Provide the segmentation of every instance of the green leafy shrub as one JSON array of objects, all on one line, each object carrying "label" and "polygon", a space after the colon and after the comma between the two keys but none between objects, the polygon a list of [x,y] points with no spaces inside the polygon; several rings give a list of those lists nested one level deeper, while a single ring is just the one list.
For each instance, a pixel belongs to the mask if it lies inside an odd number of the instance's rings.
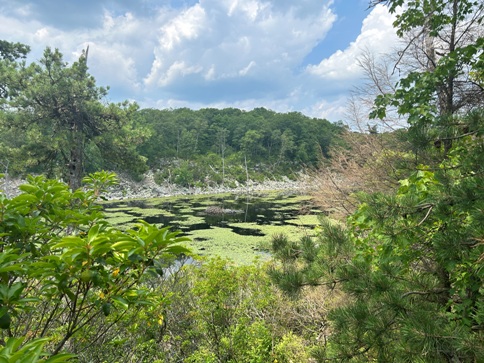
[{"label": "green leafy shrub", "polygon": [[97,341],[106,337],[109,331],[119,324],[127,323],[126,319],[164,304],[165,298],[145,284],[147,276],[158,276],[163,273],[161,262],[164,255],[176,255],[189,252],[179,244],[185,240],[167,227],[162,229],[141,221],[134,228],[123,231],[114,228],[105,220],[100,207],[96,202],[109,185],[116,183],[114,174],[99,172],[84,178],[87,189],[71,191],[64,183],[39,177],[28,177],[28,183],[20,187],[21,194],[11,199],[0,193],[0,325],[2,339],[17,338],[16,345],[34,342],[39,338],[49,338],[42,341],[48,354],[54,356],[64,349],[74,352],[82,351]]},{"label": "green leafy shrub", "polygon": [[181,361],[194,362],[240,362],[253,363],[272,362],[273,347],[290,328],[285,323],[291,305],[289,301],[279,294],[271,284],[263,266],[235,266],[228,261],[217,258],[202,262],[188,264],[174,274],[160,287],[165,295],[170,292],[170,304],[166,308],[166,329],[158,350],[164,351],[165,362],[177,362]]},{"label": "green leafy shrub", "polygon": [[283,336],[278,344],[274,348],[273,359],[274,357],[274,362],[283,363],[303,363],[308,362],[310,357],[307,351],[306,343],[301,337],[289,332]]}]

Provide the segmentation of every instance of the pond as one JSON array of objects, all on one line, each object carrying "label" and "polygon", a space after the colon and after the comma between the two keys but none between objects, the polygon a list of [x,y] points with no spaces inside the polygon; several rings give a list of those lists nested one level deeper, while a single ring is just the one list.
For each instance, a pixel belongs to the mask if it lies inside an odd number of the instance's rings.
[{"label": "pond", "polygon": [[309,196],[293,194],[272,192],[254,195],[228,194],[186,196],[146,199],[135,199],[107,202],[103,204],[107,216],[111,223],[123,228],[133,224],[140,219],[162,226],[170,225],[173,230],[179,230],[193,241],[186,244],[196,255],[217,256],[231,259],[238,264],[250,264],[256,259],[264,260],[270,257],[267,248],[270,244],[272,235],[284,233],[292,238],[297,239],[304,235],[314,235],[314,228],[318,223],[318,216],[323,212],[314,206]]}]

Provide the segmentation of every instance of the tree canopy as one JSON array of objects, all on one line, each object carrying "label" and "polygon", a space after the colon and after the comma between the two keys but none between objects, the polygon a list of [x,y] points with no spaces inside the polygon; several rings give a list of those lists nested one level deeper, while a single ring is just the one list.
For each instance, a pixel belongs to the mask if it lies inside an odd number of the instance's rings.
[{"label": "tree canopy", "polygon": [[115,161],[118,169],[131,169],[135,171],[146,171],[145,160],[135,152],[136,143],[142,141],[145,134],[142,129],[133,130],[130,123],[132,115],[137,109],[137,105],[126,102],[121,104],[104,104],[103,99],[107,94],[107,89],[96,85],[95,79],[88,72],[86,54],[81,55],[78,61],[69,66],[64,60],[59,50],[47,48],[38,63],[33,63],[27,66],[24,62],[16,63],[12,59],[28,50],[28,47],[5,42],[11,46],[7,47],[10,56],[0,61],[0,66],[8,69],[8,75],[2,81],[4,109],[0,117],[0,131],[5,136],[1,146],[5,158],[10,160],[13,168],[42,172],[50,176],[63,177],[75,191],[81,184],[81,181],[86,172],[86,159],[93,158],[96,153],[102,155],[105,163]]},{"label": "tree canopy", "polygon": [[[139,111],[136,116],[136,123],[150,130],[150,137],[138,147],[139,153],[148,159],[147,163],[151,168],[160,170],[160,178],[192,185],[202,183],[208,178],[213,183],[223,183],[225,178],[243,183],[246,179],[246,165],[251,178],[272,178],[290,174],[295,171],[299,171],[305,167],[314,167],[323,159],[329,157],[330,146],[339,142],[339,135],[343,128],[326,120],[307,117],[298,112],[280,113],[262,108],[246,111],[231,108],[223,109],[202,109],[197,111],[184,109],[166,110],[144,109]],[[188,170],[191,174],[186,178],[177,179],[175,175],[185,175]]]}]

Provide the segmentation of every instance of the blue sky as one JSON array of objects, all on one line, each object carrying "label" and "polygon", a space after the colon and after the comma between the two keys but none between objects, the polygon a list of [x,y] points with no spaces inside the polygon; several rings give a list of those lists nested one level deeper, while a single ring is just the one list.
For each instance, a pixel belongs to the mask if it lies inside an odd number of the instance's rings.
[{"label": "blue sky", "polygon": [[323,59],[328,57],[335,52],[342,49],[357,38],[361,30],[361,25],[366,16],[369,14],[368,1],[348,0],[334,0],[332,8],[337,17],[328,33],[323,40],[319,42],[313,50],[305,57],[304,64],[314,64],[319,62]]},{"label": "blue sky", "polygon": [[38,60],[46,46],[60,49],[69,63],[75,60],[89,44],[89,68],[100,86],[110,86],[109,101],[134,100],[143,107],[166,108],[189,107],[195,109],[206,107],[235,107],[249,110],[255,107],[265,107],[279,112],[298,111],[310,116],[327,118],[331,121],[345,120],[345,109],[349,91],[361,81],[362,73],[357,64],[358,57],[365,48],[377,55],[390,52],[397,40],[391,25],[393,18],[382,5],[368,10],[368,0],[77,0],[0,0],[0,39],[23,42],[33,47],[29,61]]}]

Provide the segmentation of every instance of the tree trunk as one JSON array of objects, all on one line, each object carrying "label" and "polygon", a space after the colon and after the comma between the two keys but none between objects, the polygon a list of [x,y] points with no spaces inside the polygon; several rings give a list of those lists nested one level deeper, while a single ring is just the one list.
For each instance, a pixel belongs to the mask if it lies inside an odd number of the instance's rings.
[{"label": "tree trunk", "polygon": [[77,122],[73,122],[71,126],[71,146],[68,165],[69,179],[68,183],[72,191],[79,189],[81,185],[83,174],[83,139],[79,129],[79,126]]}]

